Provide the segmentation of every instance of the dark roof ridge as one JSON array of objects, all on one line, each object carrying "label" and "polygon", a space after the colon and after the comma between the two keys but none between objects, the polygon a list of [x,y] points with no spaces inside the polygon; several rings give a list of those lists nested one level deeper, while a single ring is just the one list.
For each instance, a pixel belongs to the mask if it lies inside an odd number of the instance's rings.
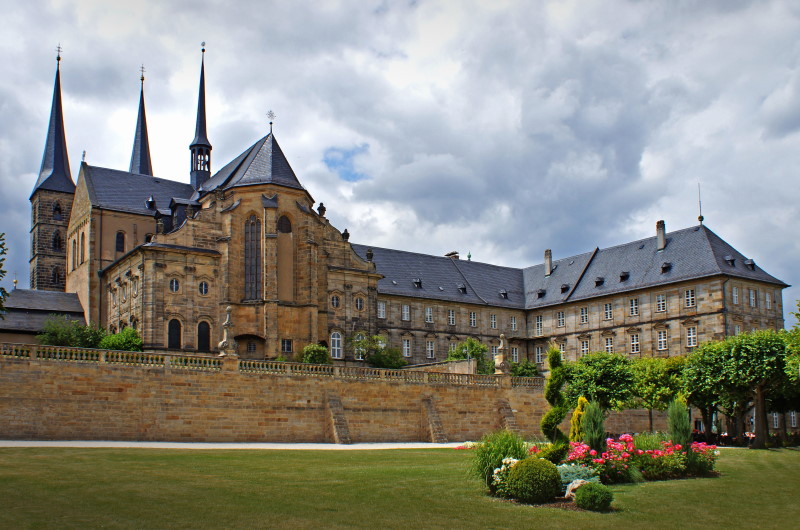
[{"label": "dark roof ridge", "polygon": [[458,261],[461,260],[451,259],[453,265],[469,287],[477,297],[485,303],[485,304],[490,305],[478,292],[471,284],[464,273],[458,266]]},{"label": "dark roof ridge", "polygon": [[[412,254],[432,258],[436,258],[444,260],[446,259],[452,261],[461,261],[450,257],[433,254],[428,254],[420,252],[395,249],[392,248],[375,246],[358,243],[352,243],[351,245],[367,248],[383,250],[385,251],[398,252],[408,254]],[[516,271],[521,271],[521,268],[476,261],[462,261],[462,263],[471,263],[486,266],[499,268]]]}]

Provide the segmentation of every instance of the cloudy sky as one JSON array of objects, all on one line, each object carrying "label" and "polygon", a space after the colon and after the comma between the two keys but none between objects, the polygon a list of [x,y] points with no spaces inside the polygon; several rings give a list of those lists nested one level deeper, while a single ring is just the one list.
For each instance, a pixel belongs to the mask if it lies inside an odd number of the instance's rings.
[{"label": "cloudy sky", "polygon": [[138,99],[140,64],[146,68],[145,94],[155,175],[188,183],[189,144],[193,137],[201,41],[207,42],[206,65],[209,137],[217,170],[268,131],[266,112],[275,111],[275,134],[299,178],[339,229],[349,228],[354,242],[436,254],[456,249],[478,261],[514,266],[539,264],[547,247],[557,258],[654,235],[656,221],[664,218],[670,231],[697,223],[699,182],[706,224],[770,273],[795,286],[783,292],[787,315],[800,295],[800,239],[797,234],[800,199],[800,4],[792,1],[497,1],[140,1],[134,2],[0,0],[4,31],[0,33],[3,73],[0,77],[0,183],[4,211],[0,221],[9,249],[4,287],[16,276],[27,287],[30,219],[28,198],[39,171],[51,99],[56,45],[63,46],[62,77],[67,138],[74,177],[84,149],[88,163],[122,170],[129,166]]}]

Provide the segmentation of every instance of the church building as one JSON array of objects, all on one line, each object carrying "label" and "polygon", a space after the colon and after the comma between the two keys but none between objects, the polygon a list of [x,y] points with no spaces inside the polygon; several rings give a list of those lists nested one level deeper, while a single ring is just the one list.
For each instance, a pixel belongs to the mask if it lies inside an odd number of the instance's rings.
[{"label": "church building", "polygon": [[556,342],[569,360],[598,349],[636,356],[683,355],[705,341],[759,328],[783,329],[782,289],[787,287],[702,224],[668,233],[660,220],[653,237],[558,259],[545,249],[543,263],[519,269],[463,260],[454,252],[440,257],[349,242],[349,234],[334,227],[296,175],[271,131],[214,172],[206,123],[204,64],[201,60],[196,129],[191,144],[188,183],[154,176],[149,149],[143,83],[130,165],[127,171],[93,166],[82,161],[76,182],[69,168],[58,62],[50,120],[40,174],[30,199],[32,211],[30,281],[32,289],[76,293],[87,319],[115,332],[129,325],[140,332],[147,350],[215,352],[228,306],[232,307],[233,333],[241,358],[289,357],[310,343],[325,343],[335,361],[358,362],[361,356],[350,341],[358,336],[383,335],[387,344],[398,348],[411,364],[442,361],[456,344],[472,336],[496,351],[503,333],[512,360],[542,363],[548,342]]}]

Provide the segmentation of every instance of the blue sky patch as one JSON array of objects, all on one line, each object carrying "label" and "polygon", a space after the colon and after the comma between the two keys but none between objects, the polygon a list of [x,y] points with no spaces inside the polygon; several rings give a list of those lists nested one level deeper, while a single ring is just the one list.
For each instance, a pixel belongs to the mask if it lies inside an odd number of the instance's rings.
[{"label": "blue sky patch", "polygon": [[342,180],[350,182],[356,182],[368,178],[366,175],[355,170],[354,165],[354,157],[368,152],[369,148],[369,144],[365,143],[350,149],[331,147],[326,150],[323,157],[324,164],[331,170],[337,173]]}]

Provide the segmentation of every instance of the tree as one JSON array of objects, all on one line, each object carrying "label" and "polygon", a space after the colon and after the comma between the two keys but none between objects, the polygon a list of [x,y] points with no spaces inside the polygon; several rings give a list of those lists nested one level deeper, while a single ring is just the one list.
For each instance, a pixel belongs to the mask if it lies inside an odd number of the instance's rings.
[{"label": "tree", "polygon": [[331,364],[332,362],[326,347],[318,344],[307,344],[302,351],[303,355],[302,362],[313,364]]},{"label": "tree", "polygon": [[64,315],[54,315],[49,316],[44,323],[42,332],[37,337],[38,341],[44,345],[63,346],[87,348],[101,348],[101,342],[107,334],[106,330],[97,326],[96,324],[84,325],[77,321],[71,319]]},{"label": "tree", "polygon": [[[0,282],[5,277],[6,273],[4,268],[5,256],[7,254],[7,250],[5,244],[5,233],[0,233]],[[5,310],[4,305],[4,301],[8,294],[6,290],[0,285],[0,319],[4,318],[3,314]]]},{"label": "tree", "polygon": [[494,365],[487,358],[488,347],[472,337],[468,337],[464,342],[458,344],[455,349],[450,351],[446,359],[447,361],[456,360],[462,360],[472,358],[476,359],[477,363],[477,373],[482,374],[490,375],[494,373]]},{"label": "tree", "polygon": [[[714,411],[722,409],[721,405],[728,403],[733,406],[735,401],[731,402],[727,400],[721,399],[721,389],[729,387],[724,380],[722,369],[722,360],[726,346],[724,342],[709,342],[701,345],[687,357],[682,376],[684,390],[688,404],[697,407],[700,411],[705,425],[710,426]],[[728,416],[733,417],[735,411],[728,409]],[[738,432],[730,428],[732,436],[738,436]],[[705,435],[708,440],[708,428]]]},{"label": "tree", "polygon": [[137,331],[131,327],[127,327],[115,334],[111,334],[104,336],[100,342],[99,346],[101,349],[130,351],[142,351],[143,342]]},{"label": "tree", "polygon": [[396,348],[387,347],[385,344],[385,339],[379,335],[357,338],[353,338],[351,341],[354,351],[361,352],[365,361],[370,367],[396,369],[401,368],[407,365],[407,361],[402,356],[401,352]]},{"label": "tree", "polygon": [[632,396],[627,408],[643,408],[648,410],[649,420],[649,430],[653,433],[653,410],[664,411],[680,391],[683,383],[681,376],[685,358],[681,357],[660,358],[652,357],[641,357],[633,360],[630,366],[633,377]]},{"label": "tree", "polygon": [[569,438],[560,430],[559,426],[566,416],[569,408],[561,390],[568,378],[568,370],[563,364],[561,351],[555,344],[551,344],[548,350],[548,362],[550,373],[545,385],[544,394],[545,398],[551,407],[542,418],[540,425],[543,434],[554,444],[565,444]]},{"label": "tree", "polygon": [[625,357],[619,354],[603,352],[595,352],[582,357],[576,363],[571,363],[569,377],[566,390],[567,401],[571,406],[575,406],[579,397],[584,396],[590,401],[596,403],[605,413],[611,409],[622,410],[630,399],[634,380],[631,368],[631,362]]},{"label": "tree", "polygon": [[569,442],[582,442],[584,439],[584,434],[582,426],[585,409],[589,402],[582,395],[578,400],[577,405],[573,411],[570,423]]},{"label": "tree", "polygon": [[511,364],[511,375],[518,377],[538,377],[540,374],[537,365],[533,363],[526,359],[521,362],[517,363],[513,362]]}]

